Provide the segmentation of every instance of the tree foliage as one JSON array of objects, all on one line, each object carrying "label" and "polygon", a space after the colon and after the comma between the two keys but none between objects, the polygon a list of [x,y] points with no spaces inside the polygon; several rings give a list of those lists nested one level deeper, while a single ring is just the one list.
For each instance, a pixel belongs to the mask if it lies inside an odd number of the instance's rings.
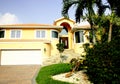
[{"label": "tree foliage", "polygon": [[87,74],[89,76],[89,80],[90,80],[95,84],[119,84],[120,76],[120,66],[119,68],[120,60],[119,62],[120,58],[120,44],[119,46],[120,38],[120,27],[115,25],[114,24],[113,32],[113,36],[114,34],[112,41],[108,43],[109,42],[99,43],[96,44],[92,47],[94,48],[89,48],[89,44],[85,44],[86,58]]},{"label": "tree foliage", "polygon": [[[62,14],[63,16],[68,18],[69,17],[68,12],[69,9],[73,6],[77,7],[76,8],[75,13],[76,22],[80,22],[80,18],[84,17],[83,16],[84,11],[86,10],[88,15],[91,16],[91,15],[95,15],[94,5],[95,7],[95,4],[98,8],[98,11],[97,11],[99,15],[102,15],[107,7],[108,8],[110,7],[107,5],[102,4],[102,0],[63,0],[63,5]],[[89,20],[93,19],[89,17]]]},{"label": "tree foliage", "polygon": [[[75,6],[76,8],[75,12],[75,16],[76,22],[80,22],[80,19],[84,17],[82,16],[85,16],[87,20],[90,24],[91,28],[91,32],[92,36],[91,34],[92,39],[91,37],[93,43],[96,43],[95,28],[94,29],[95,23],[94,18],[93,17],[98,14],[99,15],[101,16],[104,12],[106,8],[109,8],[109,5],[106,5],[102,4],[102,0],[63,0],[63,6],[62,15],[65,17],[69,18],[68,11],[72,6]],[[97,11],[94,10],[95,4],[98,8],[97,13],[94,13]],[[85,15],[84,14],[85,9],[87,11]]]},{"label": "tree foliage", "polygon": [[115,47],[116,44],[113,44],[115,45],[108,43],[110,44],[106,43],[108,44],[101,44],[94,47],[94,49],[90,49],[88,53],[90,54],[87,55],[87,59],[86,60],[88,64],[87,63],[88,68],[87,69],[87,73],[91,81],[95,83],[96,84],[119,84],[120,77],[119,73],[120,75],[119,71],[120,71],[119,65],[120,61],[119,63],[120,58],[119,55],[120,53],[118,47]]},{"label": "tree foliage", "polygon": [[[86,20],[90,23],[93,37],[94,37],[97,39],[98,39],[96,35],[99,34],[101,35],[101,42],[97,42],[91,49],[89,46],[89,44],[87,44],[83,47],[85,47],[86,55],[86,64],[85,64],[87,67],[87,75],[88,75],[90,80],[95,84],[119,84],[120,76],[120,66],[119,68],[120,60],[120,23],[120,5],[120,0],[105,0],[107,1],[107,5],[102,4],[102,0],[63,0],[63,9],[62,14],[68,18],[68,11],[72,5],[75,5],[76,9],[75,15],[76,19],[76,22],[80,22],[80,18],[83,18],[88,19]],[[110,8],[111,12],[112,11],[110,15],[104,15],[104,12],[106,8]],[[93,8],[93,6],[95,5],[95,3],[98,8],[97,12],[96,14]],[[83,17],[84,8],[85,9],[87,10],[87,14]]]}]

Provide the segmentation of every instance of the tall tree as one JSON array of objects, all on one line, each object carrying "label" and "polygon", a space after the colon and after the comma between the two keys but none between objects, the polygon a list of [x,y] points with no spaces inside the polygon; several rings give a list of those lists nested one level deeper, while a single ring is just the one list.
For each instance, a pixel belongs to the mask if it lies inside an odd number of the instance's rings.
[{"label": "tall tree", "polygon": [[93,38],[93,42],[95,43],[95,30],[93,26],[94,24],[93,18],[92,18],[95,14],[94,6],[96,5],[98,8],[97,14],[102,15],[107,7],[110,7],[108,5],[104,5],[102,4],[102,0],[63,0],[63,6],[62,15],[65,17],[69,18],[68,11],[70,8],[70,7],[74,5],[76,8],[75,16],[76,22],[80,22],[80,19],[83,17],[84,9],[88,10],[87,11],[87,15],[86,13],[87,17],[86,15],[87,19],[87,20],[90,24]]},{"label": "tall tree", "polygon": [[[113,27],[113,24],[119,23],[118,19],[119,20],[119,17],[120,17],[120,10],[119,10],[120,9],[120,0],[107,0],[110,5],[110,8],[112,12],[111,15],[109,16],[109,33],[108,33],[108,42],[110,42],[112,38],[112,27]],[[118,15],[116,16],[116,15]],[[117,17],[117,16],[119,16]],[[117,21],[118,21],[118,22]]]}]

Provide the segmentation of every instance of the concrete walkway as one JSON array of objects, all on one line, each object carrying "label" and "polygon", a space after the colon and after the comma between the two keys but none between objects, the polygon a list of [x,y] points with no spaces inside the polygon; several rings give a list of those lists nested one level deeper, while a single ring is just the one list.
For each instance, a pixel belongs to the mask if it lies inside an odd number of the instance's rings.
[{"label": "concrete walkway", "polygon": [[16,66],[0,66],[0,84],[36,84],[35,79],[36,76],[40,68],[40,65],[22,65],[24,66],[20,65],[21,66],[17,65],[14,65]]}]

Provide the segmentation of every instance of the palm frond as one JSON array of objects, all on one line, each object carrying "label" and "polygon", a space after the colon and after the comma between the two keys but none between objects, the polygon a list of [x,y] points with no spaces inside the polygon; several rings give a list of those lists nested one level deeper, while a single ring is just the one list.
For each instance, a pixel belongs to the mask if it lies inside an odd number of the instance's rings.
[{"label": "palm frond", "polygon": [[64,17],[69,18],[68,13],[68,11],[72,5],[76,4],[78,1],[68,0],[63,0],[63,3],[62,14]]},{"label": "palm frond", "polygon": [[77,8],[75,13],[76,21],[76,22],[80,22],[80,17],[83,16],[83,7],[79,4]]},{"label": "palm frond", "polygon": [[98,13],[100,16],[105,12],[106,8],[110,8],[110,6],[108,5],[104,5],[102,4],[102,0],[96,0],[96,4],[98,8]]}]

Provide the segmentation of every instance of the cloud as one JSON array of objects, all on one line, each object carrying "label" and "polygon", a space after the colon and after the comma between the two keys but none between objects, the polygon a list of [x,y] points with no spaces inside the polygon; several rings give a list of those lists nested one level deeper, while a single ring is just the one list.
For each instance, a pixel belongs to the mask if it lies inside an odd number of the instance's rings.
[{"label": "cloud", "polygon": [[15,14],[8,13],[4,13],[6,14],[0,15],[0,25],[8,24],[12,24],[21,23],[18,18]]}]

